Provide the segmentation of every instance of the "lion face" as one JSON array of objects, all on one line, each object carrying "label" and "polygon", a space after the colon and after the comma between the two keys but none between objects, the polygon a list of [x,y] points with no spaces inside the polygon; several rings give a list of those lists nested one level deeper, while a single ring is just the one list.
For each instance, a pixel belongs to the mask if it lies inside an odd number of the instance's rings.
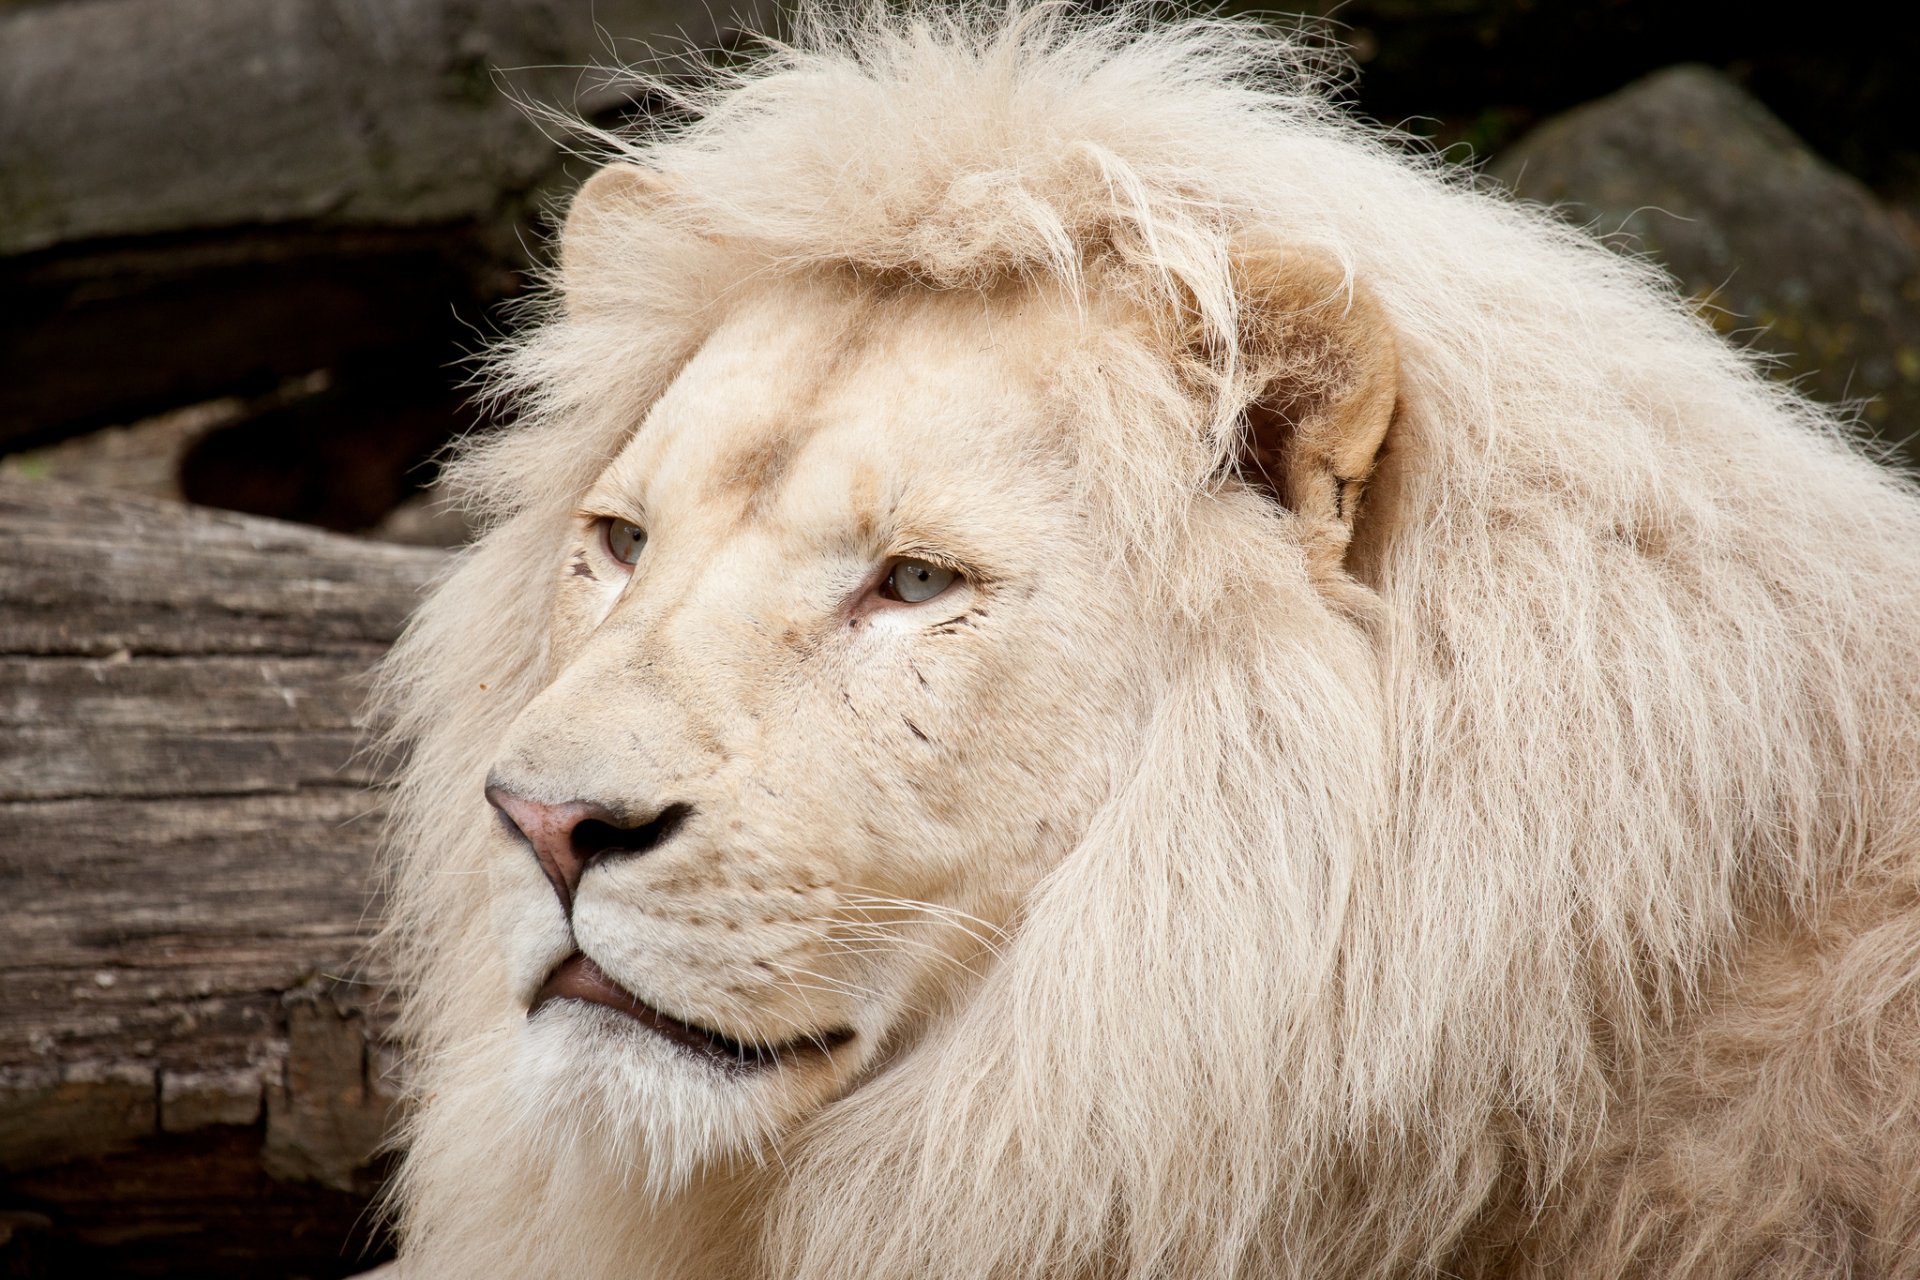
[{"label": "lion face", "polygon": [[527,1015],[519,1081],[529,1103],[597,1113],[594,1129],[645,1144],[650,1162],[681,1168],[723,1149],[752,1147],[856,1085],[959,994],[1106,789],[1112,743],[1137,733],[1140,683],[1128,667],[1128,574],[1090,533],[1045,377],[1078,323],[1038,301],[899,297],[820,282],[777,286],[735,306],[583,496],[572,541],[555,563],[548,686],[516,719],[492,763],[488,794],[502,814],[492,860],[496,925],[505,943],[512,996]]}]

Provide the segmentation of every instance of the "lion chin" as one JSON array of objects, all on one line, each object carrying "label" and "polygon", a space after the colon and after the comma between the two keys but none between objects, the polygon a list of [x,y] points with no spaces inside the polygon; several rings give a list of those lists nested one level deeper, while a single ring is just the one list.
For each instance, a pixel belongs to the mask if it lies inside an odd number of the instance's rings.
[{"label": "lion chin", "polygon": [[[760,1152],[770,1132],[806,1113],[844,1087],[845,1068],[832,1058],[851,1033],[802,1037],[777,1046],[745,1043],[664,1013],[620,989],[577,953],[544,986],[529,1017],[519,1056],[507,1078],[518,1099],[515,1124],[523,1133],[542,1134],[581,1128],[594,1149],[591,1162],[622,1166],[623,1184],[637,1175],[656,1197],[672,1194],[719,1157],[738,1152]],[[631,1152],[646,1152],[645,1163],[633,1166]]]},{"label": "lion chin", "polygon": [[1236,20],[1153,24],[1051,8],[909,11],[803,20],[799,34],[704,85],[664,88],[691,123],[621,138],[568,208],[546,311],[495,355],[491,385],[518,422],[466,447],[450,475],[490,527],[425,604],[385,670],[385,701],[408,753],[394,808],[388,933],[416,1097],[394,1200],[406,1276],[925,1278],[1851,1276],[1920,1275],[1920,496],[1844,443],[1838,422],[1719,341],[1650,270],[1443,172],[1319,97],[1316,50]]}]

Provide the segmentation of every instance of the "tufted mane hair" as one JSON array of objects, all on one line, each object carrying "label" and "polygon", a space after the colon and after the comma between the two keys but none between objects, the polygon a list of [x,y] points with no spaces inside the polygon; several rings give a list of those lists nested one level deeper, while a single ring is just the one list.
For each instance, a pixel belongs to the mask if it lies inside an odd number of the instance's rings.
[{"label": "tufted mane hair", "polygon": [[[777,276],[849,271],[879,288],[988,291],[1012,284],[1167,320],[1089,341],[1083,361],[1058,371],[1092,513],[1164,623],[1147,735],[1114,759],[1115,789],[964,1001],[876,1077],[709,1192],[761,1274],[811,1280],[1462,1273],[1556,1249],[1564,1261],[1734,1267],[1715,1224],[1749,1211],[1736,1194],[1683,1204],[1621,1172],[1620,1116],[1680,1126],[1698,1118],[1658,1083],[1717,1008],[1757,1008],[1746,1029],[1781,1046],[1820,1142],[1739,1163],[1764,1114],[1702,1139],[1700,1179],[1767,1197],[1781,1161],[1834,1162],[1887,1147],[1874,1114],[1821,1106],[1905,1052],[1904,1106],[1920,1109],[1912,1001],[1920,939],[1911,906],[1920,836],[1920,499],[1850,442],[1847,426],[1714,336],[1660,274],[1337,107],[1338,63],[1318,40],[1237,20],[1016,8],[812,11],[754,57],[696,79],[660,80],[674,123],[594,138],[600,154],[658,174],[652,198],[575,222],[535,315],[493,355],[488,384],[518,421],[462,450],[453,481],[487,527],[423,608],[384,671],[384,700],[408,757],[392,821],[386,949],[401,988],[420,1107],[396,1204],[408,1241],[486,1272],[612,1274],[634,1267],[639,1208],[703,1195],[700,1177],[663,1186],[637,1174],[588,1202],[580,1132],[531,1136],[487,1108],[500,981],[479,854],[490,814],[476,800],[490,751],[546,678],[545,620],[567,515],[737,290]],[[1261,587],[1266,565],[1300,552],[1283,525],[1226,538],[1208,503],[1229,476],[1251,391],[1235,256],[1256,244],[1310,248],[1371,292],[1400,342],[1399,406],[1338,587],[1337,623],[1306,620]],[[1862,1193],[1855,1210],[1893,1243],[1914,1246],[1913,1176],[1904,1195]],[[1767,984],[1823,984],[1832,1022],[1809,1023]],[[1821,956],[1774,979],[1755,957]],[[1172,331],[1200,332],[1199,357],[1172,356]],[[1806,1274],[1845,1261],[1813,1239]]]}]

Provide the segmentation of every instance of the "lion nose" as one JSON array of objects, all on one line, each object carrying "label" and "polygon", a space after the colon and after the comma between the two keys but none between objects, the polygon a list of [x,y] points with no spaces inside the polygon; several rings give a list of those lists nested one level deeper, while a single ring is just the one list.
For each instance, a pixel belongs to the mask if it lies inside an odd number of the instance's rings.
[{"label": "lion nose", "polygon": [[484,794],[515,834],[525,839],[569,915],[581,876],[594,862],[617,856],[646,854],[668,841],[693,810],[686,804],[668,804],[646,819],[635,823],[628,812],[595,801],[579,800],[551,804],[522,797],[496,784],[488,784]]}]

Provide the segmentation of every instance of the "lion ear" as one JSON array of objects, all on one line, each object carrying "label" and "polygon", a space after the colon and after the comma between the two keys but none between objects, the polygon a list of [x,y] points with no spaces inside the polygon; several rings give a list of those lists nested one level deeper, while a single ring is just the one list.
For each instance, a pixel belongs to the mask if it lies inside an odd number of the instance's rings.
[{"label": "lion ear", "polygon": [[1333,261],[1299,250],[1279,249],[1245,253],[1234,261],[1241,310],[1242,357],[1257,390],[1247,408],[1237,461],[1242,478],[1302,517],[1321,524],[1343,550],[1350,536],[1361,496],[1397,404],[1399,369],[1394,329],[1370,291]]},{"label": "lion ear", "polygon": [[589,295],[592,281],[624,275],[616,255],[632,253],[631,226],[665,201],[677,184],[659,171],[624,162],[614,162],[598,170],[579,188],[569,205],[560,236],[560,272],[563,291],[572,307]]}]

